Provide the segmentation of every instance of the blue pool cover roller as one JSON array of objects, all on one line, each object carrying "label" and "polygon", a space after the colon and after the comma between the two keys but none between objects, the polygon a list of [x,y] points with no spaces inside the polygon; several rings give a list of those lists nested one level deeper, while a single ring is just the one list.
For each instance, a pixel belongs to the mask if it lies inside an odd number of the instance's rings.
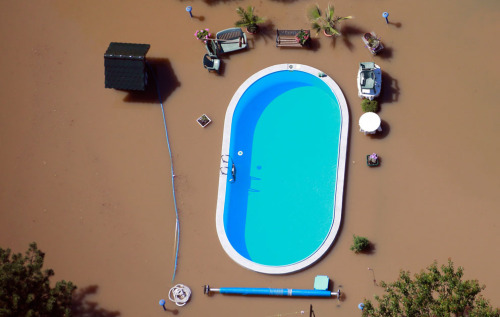
[{"label": "blue pool cover roller", "polygon": [[320,290],[292,289],[270,288],[241,288],[237,287],[231,288],[212,288],[208,285],[204,285],[204,293],[209,294],[212,292],[217,292],[222,294],[241,295],[273,296],[280,296],[303,297],[329,297],[336,296],[338,299],[340,296],[340,289],[336,292],[331,292],[328,290]]}]

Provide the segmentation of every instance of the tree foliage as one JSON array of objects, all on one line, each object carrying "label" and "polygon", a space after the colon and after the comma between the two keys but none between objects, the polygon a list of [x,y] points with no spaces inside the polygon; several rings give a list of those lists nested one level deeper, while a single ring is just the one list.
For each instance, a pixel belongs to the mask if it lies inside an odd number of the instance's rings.
[{"label": "tree foliage", "polygon": [[254,7],[250,6],[245,10],[245,9],[241,7],[239,7],[235,10],[240,18],[241,19],[236,22],[235,21],[235,26],[240,27],[245,27],[250,31],[255,32],[258,28],[258,24],[265,22],[266,19],[258,16],[254,13]]},{"label": "tree foliage", "polygon": [[463,274],[463,268],[459,267],[455,270],[453,262],[448,259],[448,265],[442,265],[439,270],[436,261],[425,270],[415,275],[413,280],[408,271],[401,271],[397,281],[389,284],[383,282],[379,283],[387,292],[381,297],[376,295],[375,300],[378,304],[378,308],[374,306],[370,300],[364,299],[365,307],[362,314],[363,317],[417,317],[421,316],[436,317],[450,317],[454,316],[475,317],[500,317],[500,310],[491,306],[488,300],[479,295],[485,286],[480,286],[477,280],[462,280]]},{"label": "tree foliage", "polygon": [[322,30],[326,32],[326,34],[338,36],[342,35],[337,26],[339,25],[341,21],[350,19],[354,18],[352,16],[348,16],[344,17],[335,16],[335,10],[333,5],[329,4],[327,8],[324,12],[324,17],[319,5],[309,8],[308,13],[308,17],[311,23],[312,29],[316,30],[317,35]]},{"label": "tree foliage", "polygon": [[56,283],[54,288],[51,288],[49,278],[54,275],[54,271],[51,269],[42,270],[44,258],[44,253],[37,248],[37,244],[34,242],[29,245],[29,249],[23,254],[12,254],[10,249],[5,250],[0,247],[0,316],[71,316],[71,306],[72,294],[76,287],[72,282],[67,282],[63,280]]}]

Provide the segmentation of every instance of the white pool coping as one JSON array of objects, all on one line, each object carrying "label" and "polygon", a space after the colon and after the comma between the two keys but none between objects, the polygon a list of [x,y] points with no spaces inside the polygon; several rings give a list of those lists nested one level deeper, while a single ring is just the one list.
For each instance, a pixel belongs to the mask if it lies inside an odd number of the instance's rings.
[{"label": "white pool coping", "polygon": [[[298,262],[292,264],[281,266],[271,266],[259,264],[247,259],[239,254],[232,246],[227,237],[224,226],[224,210],[226,191],[226,184],[227,176],[220,173],[216,214],[216,227],[218,236],[222,246],[226,253],[237,263],[246,268],[257,272],[269,274],[285,274],[301,270],[311,265],[320,259],[328,250],[332,244],[339,230],[342,214],[342,207],[346,160],[348,134],[349,116],[346,100],[340,88],[334,80],[318,69],[306,65],[298,64],[278,64],[266,68],[254,74],[245,81],[238,89],[231,100],[226,113],[223,133],[223,137],[221,157],[229,154],[230,139],[233,113],[243,93],[255,82],[259,79],[269,74],[284,70],[305,72],[317,77],[322,80],[329,86],[336,97],[341,111],[341,119],[340,140],[338,158],[336,187],[335,192],[334,218],[329,232],[322,244],[315,252],[308,257]],[[319,74],[324,74],[324,77],[320,77]],[[221,159],[221,169],[223,164]]]}]

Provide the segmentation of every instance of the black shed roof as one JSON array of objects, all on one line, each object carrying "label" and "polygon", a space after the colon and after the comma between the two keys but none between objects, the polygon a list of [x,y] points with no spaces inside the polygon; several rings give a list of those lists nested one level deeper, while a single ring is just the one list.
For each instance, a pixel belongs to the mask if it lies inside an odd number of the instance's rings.
[{"label": "black shed roof", "polygon": [[105,88],[111,88],[127,90],[145,90],[147,83],[147,75],[145,61],[145,56],[151,46],[148,44],[143,44],[121,43],[111,42],[104,56],[105,62]]}]

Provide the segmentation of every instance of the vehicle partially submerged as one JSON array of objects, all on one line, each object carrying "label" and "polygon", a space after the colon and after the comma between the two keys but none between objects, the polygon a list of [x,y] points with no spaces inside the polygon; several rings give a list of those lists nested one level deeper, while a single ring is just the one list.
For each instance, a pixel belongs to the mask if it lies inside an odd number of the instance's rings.
[{"label": "vehicle partially submerged", "polygon": [[372,62],[364,62],[360,64],[357,77],[358,97],[372,100],[380,95],[381,90],[382,78],[382,74],[381,70],[379,66]]}]

